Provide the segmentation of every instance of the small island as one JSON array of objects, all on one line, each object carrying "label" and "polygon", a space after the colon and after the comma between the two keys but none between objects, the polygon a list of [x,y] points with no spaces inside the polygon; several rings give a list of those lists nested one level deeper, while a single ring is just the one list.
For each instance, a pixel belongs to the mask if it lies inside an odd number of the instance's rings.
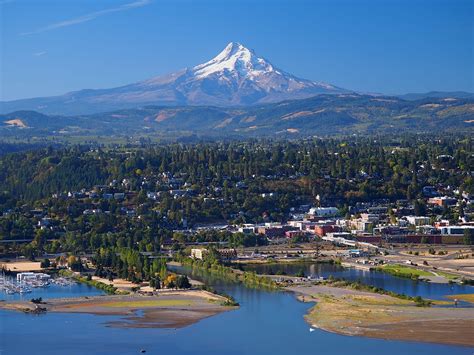
[{"label": "small island", "polygon": [[195,323],[205,318],[236,308],[235,306],[228,306],[228,301],[226,297],[203,290],[171,290],[165,292],[161,292],[157,295],[143,295],[138,293],[125,295],[111,295],[88,297],[49,299],[45,301],[40,300],[24,301],[14,301],[0,302],[0,309],[4,309],[36,314],[48,312],[65,313],[84,313],[98,315],[110,315],[121,316],[116,320],[107,322],[107,326],[116,327],[143,328],[181,328]]}]

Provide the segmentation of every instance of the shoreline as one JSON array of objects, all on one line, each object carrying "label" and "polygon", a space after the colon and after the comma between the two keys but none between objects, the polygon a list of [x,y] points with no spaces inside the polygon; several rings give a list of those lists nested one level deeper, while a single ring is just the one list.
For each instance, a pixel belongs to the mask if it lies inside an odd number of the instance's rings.
[{"label": "shoreline", "polygon": [[[424,342],[451,345],[474,347],[474,307],[419,307],[411,300],[405,300],[382,294],[325,285],[317,285],[303,286],[289,286],[284,289],[295,294],[298,300],[305,302],[314,302],[315,304],[304,317],[312,327],[341,335],[366,337],[393,340]],[[443,305],[455,303],[448,301],[442,301]]]},{"label": "shoreline", "polygon": [[39,304],[35,304],[29,301],[8,301],[0,302],[0,309],[35,314],[40,314],[49,312],[58,313],[82,313],[98,315],[120,316],[117,320],[106,322],[106,326],[132,328],[182,328],[214,315],[238,308],[234,306],[224,306],[227,298],[204,290],[177,290],[150,296],[134,294],[128,295],[105,295],[88,297],[66,298],[48,299]]}]

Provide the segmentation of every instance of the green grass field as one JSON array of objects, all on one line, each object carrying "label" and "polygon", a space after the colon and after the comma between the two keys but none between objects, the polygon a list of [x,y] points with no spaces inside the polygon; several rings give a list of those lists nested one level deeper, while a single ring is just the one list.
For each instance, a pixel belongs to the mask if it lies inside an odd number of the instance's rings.
[{"label": "green grass field", "polygon": [[433,276],[433,274],[429,272],[411,267],[398,264],[392,264],[388,265],[385,265],[379,269],[385,272],[387,272],[393,275],[403,277],[413,278],[426,277]]}]

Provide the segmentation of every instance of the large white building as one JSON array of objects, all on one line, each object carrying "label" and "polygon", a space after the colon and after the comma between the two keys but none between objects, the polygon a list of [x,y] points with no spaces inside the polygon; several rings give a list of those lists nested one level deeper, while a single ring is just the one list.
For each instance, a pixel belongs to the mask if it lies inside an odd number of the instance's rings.
[{"label": "large white building", "polygon": [[42,273],[27,272],[17,273],[17,281],[20,282],[27,281],[25,282],[32,281],[47,281],[50,279],[50,275]]},{"label": "large white building", "polygon": [[191,256],[194,260],[195,259],[203,260],[204,256],[204,254],[208,252],[206,249],[201,249],[195,248],[197,249],[191,249]]},{"label": "large white building", "polygon": [[431,225],[430,217],[422,216],[407,216],[405,217],[409,224],[417,226]]},{"label": "large white building", "polygon": [[314,207],[309,210],[309,214],[314,216],[323,217],[333,217],[338,215],[339,214],[339,210],[335,207]]}]

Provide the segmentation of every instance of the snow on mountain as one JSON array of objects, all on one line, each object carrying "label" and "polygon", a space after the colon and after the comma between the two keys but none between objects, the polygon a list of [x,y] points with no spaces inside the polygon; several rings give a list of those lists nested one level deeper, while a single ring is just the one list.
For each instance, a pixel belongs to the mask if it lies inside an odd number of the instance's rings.
[{"label": "snow on mountain", "polygon": [[[260,75],[274,71],[273,66],[262,58],[258,58],[253,51],[248,49],[239,43],[231,42],[226,46],[224,50],[211,60],[203,64],[198,65],[193,68],[193,75],[197,78],[202,79],[214,73],[221,73],[227,70],[237,75],[242,76],[257,77]],[[280,74],[277,70],[277,74]]]},{"label": "snow on mountain", "polygon": [[205,63],[163,76],[155,77],[147,80],[116,88],[93,90],[82,90],[55,97],[21,100],[0,103],[0,112],[9,112],[21,109],[30,109],[50,113],[82,114],[145,105],[199,105],[236,106],[275,102],[284,100],[305,98],[319,94],[329,94],[344,93],[348,91],[323,82],[317,82],[298,78],[277,68],[264,58],[258,56],[251,50],[236,42],[231,42],[216,57]]},{"label": "snow on mountain", "polygon": [[[267,93],[290,93],[305,89],[321,91],[338,92],[342,90],[326,83],[311,82],[307,80],[299,79],[283,71],[276,68],[269,62],[263,58],[258,56],[251,50],[236,42],[230,42],[225,49],[214,58],[207,62],[194,67],[191,70],[193,80],[200,80],[208,78],[215,78],[224,82],[237,83],[240,88],[244,83],[256,85],[255,89]],[[273,101],[271,97],[267,97],[264,101],[268,102]],[[240,101],[239,97],[238,99],[233,101]]]}]

